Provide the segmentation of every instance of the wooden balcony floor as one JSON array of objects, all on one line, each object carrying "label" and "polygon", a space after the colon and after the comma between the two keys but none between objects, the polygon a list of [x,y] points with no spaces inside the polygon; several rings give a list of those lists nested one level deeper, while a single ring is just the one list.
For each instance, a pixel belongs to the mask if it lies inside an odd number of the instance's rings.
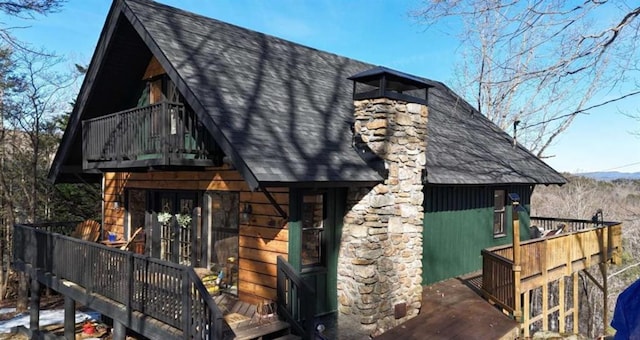
[{"label": "wooden balcony floor", "polygon": [[477,294],[470,286],[475,286],[474,278],[467,279],[452,279],[431,285],[423,287],[422,306],[419,315],[399,326],[388,331],[375,339],[380,340],[415,339],[513,339],[519,336],[519,324],[495,308]]}]

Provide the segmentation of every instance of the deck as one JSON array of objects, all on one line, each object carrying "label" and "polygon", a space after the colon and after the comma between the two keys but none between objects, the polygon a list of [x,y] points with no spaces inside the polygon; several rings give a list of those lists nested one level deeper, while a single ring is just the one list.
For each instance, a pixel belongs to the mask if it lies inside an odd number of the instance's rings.
[{"label": "deck", "polygon": [[488,303],[472,288],[471,284],[461,279],[451,279],[436,284],[424,287],[422,297],[422,308],[417,316],[401,325],[390,330],[375,338],[377,340],[418,339],[516,339],[519,334],[519,324]]},{"label": "deck", "polygon": [[[482,251],[483,267],[482,292],[491,301],[522,322],[524,336],[528,336],[532,330],[550,330],[562,332],[578,333],[578,322],[572,322],[572,327],[568,330],[567,316],[577,321],[579,312],[578,279],[578,272],[583,271],[603,292],[607,296],[607,287],[606,272],[608,263],[619,263],[622,246],[622,223],[596,221],[542,218],[531,218],[531,224],[537,223],[542,225],[546,234],[551,236],[532,239],[525,242],[490,248]],[[531,311],[532,296],[539,296],[542,307],[540,312]],[[604,281],[599,283],[589,271],[595,266],[600,270]],[[556,290],[560,301],[554,305],[549,305],[549,298],[552,289]],[[603,301],[603,323],[608,326],[607,309],[607,300]],[[559,329],[549,329],[549,318],[555,318]],[[571,305],[564,302],[571,299]],[[535,290],[542,294],[532,294]]]}]

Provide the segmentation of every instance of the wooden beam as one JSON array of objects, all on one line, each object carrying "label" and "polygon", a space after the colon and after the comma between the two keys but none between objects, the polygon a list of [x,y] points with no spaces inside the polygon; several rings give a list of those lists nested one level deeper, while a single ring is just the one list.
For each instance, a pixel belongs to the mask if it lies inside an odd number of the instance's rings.
[{"label": "wooden beam", "polygon": [[579,292],[578,288],[579,278],[578,272],[574,272],[572,275],[572,283],[573,289],[572,287],[573,301],[573,333],[578,335],[579,331]]},{"label": "wooden beam", "polygon": [[72,298],[68,296],[64,296],[64,335],[66,339],[75,339],[75,302]]},{"label": "wooden beam", "polygon": [[287,214],[274,198],[266,188],[262,186],[260,186],[260,190],[262,191],[269,201],[277,211],[281,217],[285,220],[289,219]]},{"label": "wooden beam", "polygon": [[514,316],[518,322],[522,322],[522,308],[520,299],[521,293],[521,270],[520,237],[520,228],[518,211],[519,201],[512,201],[512,218],[513,222],[512,225],[513,233],[512,231],[513,241],[513,266],[514,288]]},{"label": "wooden beam", "polygon": [[604,286],[596,280],[596,278],[590,274],[586,268],[582,270],[590,280],[604,293]]},{"label": "wooden beam", "polygon": [[558,289],[559,289],[558,299],[559,301],[559,331],[560,333],[564,333],[566,331],[565,328],[566,327],[565,322],[566,315],[565,313],[566,309],[565,304],[565,279],[564,277],[559,279]]},{"label": "wooden beam", "polygon": [[603,330],[606,336],[609,324],[608,315],[608,290],[607,267],[608,267],[607,262],[599,264],[603,280],[602,288],[603,292]]},{"label": "wooden beam", "polygon": [[32,333],[32,338],[39,338],[35,335],[39,334],[39,327],[40,305],[40,294],[41,292],[40,283],[36,278],[31,276],[30,279],[31,290],[30,303],[30,329]]}]

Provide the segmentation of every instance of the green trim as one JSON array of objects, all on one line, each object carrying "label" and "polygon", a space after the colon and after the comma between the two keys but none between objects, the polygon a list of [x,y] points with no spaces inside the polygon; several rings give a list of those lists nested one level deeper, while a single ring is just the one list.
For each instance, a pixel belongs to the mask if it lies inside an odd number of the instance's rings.
[{"label": "green trim", "polygon": [[301,250],[302,236],[301,213],[302,194],[300,190],[292,189],[289,196],[290,215],[289,224],[289,246],[288,261],[297,272],[300,273],[301,267]]},{"label": "green trim", "polygon": [[316,289],[316,315],[325,314],[337,311],[337,269],[343,220],[346,198],[346,189],[330,189],[322,190],[325,194],[324,208],[325,214],[323,235],[324,249],[323,259],[324,263],[322,266],[302,269],[301,261],[302,239],[302,204],[304,194],[308,192],[303,189],[291,189],[289,202],[291,215],[289,222],[289,262],[292,266],[310,285]]}]

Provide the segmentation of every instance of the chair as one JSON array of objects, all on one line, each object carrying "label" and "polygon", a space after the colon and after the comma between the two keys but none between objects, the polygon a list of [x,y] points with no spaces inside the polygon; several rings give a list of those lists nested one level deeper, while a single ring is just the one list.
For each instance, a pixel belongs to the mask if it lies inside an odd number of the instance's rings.
[{"label": "chair", "polygon": [[93,220],[86,220],[77,224],[75,229],[70,236],[76,238],[87,241],[93,242],[97,242],[99,238],[101,226],[97,221]]}]

